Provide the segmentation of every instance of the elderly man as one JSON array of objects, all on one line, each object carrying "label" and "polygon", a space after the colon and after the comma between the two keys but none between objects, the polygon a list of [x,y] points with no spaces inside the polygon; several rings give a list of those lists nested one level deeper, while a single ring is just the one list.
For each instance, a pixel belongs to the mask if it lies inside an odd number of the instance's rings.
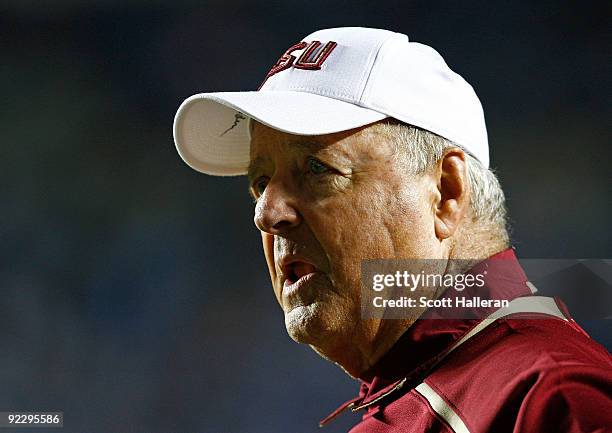
[{"label": "elderly man", "polygon": [[[362,382],[359,394],[322,421],[322,425],[347,408],[364,415],[352,432],[476,432],[611,431],[611,356],[578,327],[559,301],[532,295],[534,291],[509,247],[504,195],[494,174],[489,170],[488,142],[481,104],[470,85],[448,67],[440,55],[428,46],[408,41],[407,36],[381,29],[339,28],[317,31],[291,47],[275,63],[257,92],[195,94],[181,105],[175,119],[175,143],[182,158],[194,169],[213,175],[248,175],[249,189],[256,203],[254,221],[262,235],[263,248],[276,297],[284,313],[287,331],[295,341],[306,344]],[[411,304],[400,317],[389,318],[387,308],[378,316],[364,316],[363,264],[366,259],[430,259],[429,271],[442,275],[478,274],[483,278],[480,290],[488,300],[506,301],[502,308],[478,307],[476,316],[451,316],[425,304]],[[421,300],[441,300],[455,296],[440,286],[418,288]]]}]

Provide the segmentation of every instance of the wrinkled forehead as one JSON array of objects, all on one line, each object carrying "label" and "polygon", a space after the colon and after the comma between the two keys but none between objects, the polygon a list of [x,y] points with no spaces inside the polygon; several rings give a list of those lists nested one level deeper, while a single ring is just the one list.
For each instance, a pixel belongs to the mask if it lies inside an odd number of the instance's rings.
[{"label": "wrinkled forehead", "polygon": [[314,157],[324,164],[344,174],[348,174],[356,170],[362,172],[371,171],[376,166],[375,172],[381,169],[388,170],[390,161],[395,159],[397,152],[395,141],[389,134],[387,128],[382,128],[379,122],[350,130],[324,135],[296,135],[277,130],[253,120],[249,125],[251,129],[250,146],[250,160],[247,174],[250,178],[262,165],[269,168],[273,166],[298,163],[309,156]]},{"label": "wrinkled forehead", "polygon": [[341,137],[334,137],[331,135],[316,135],[310,136],[290,134],[270,127],[256,121],[252,121],[249,126],[251,131],[250,136],[250,148],[249,150],[250,158],[248,173],[249,177],[254,169],[261,165],[269,163],[281,163],[286,162],[293,157],[309,154],[313,155],[324,153],[329,157],[334,156],[334,157],[347,156],[347,146],[340,143]]}]

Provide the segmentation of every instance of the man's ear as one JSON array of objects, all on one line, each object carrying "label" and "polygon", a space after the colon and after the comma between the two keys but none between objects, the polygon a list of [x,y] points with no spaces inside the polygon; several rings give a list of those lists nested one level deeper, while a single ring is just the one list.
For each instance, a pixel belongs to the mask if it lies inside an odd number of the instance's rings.
[{"label": "man's ear", "polygon": [[469,204],[469,183],[468,179],[466,155],[460,148],[451,148],[446,150],[439,162],[436,170],[438,194],[435,208],[434,225],[436,236],[440,241],[451,237],[456,231],[468,210]]}]

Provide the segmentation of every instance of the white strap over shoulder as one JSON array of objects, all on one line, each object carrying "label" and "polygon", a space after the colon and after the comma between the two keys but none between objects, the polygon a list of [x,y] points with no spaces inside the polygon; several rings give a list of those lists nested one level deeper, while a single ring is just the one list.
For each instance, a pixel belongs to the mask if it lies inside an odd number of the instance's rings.
[{"label": "white strap over shoulder", "polygon": [[[520,313],[538,313],[554,317],[566,321],[568,320],[561,311],[553,298],[538,296],[529,296],[515,299],[509,302],[508,306],[497,310],[482,321],[460,339],[431,367],[430,372],[453,351],[497,320],[510,315]],[[430,386],[423,382],[414,389],[427,399],[434,410],[451,425],[458,425],[461,420],[455,413],[454,417],[452,408],[446,407],[442,412],[441,405],[447,405],[442,398],[438,396]],[[373,400],[364,404],[351,407],[351,411],[355,412],[373,405],[390,394],[402,388],[408,379],[404,378],[392,389]],[[455,431],[460,432],[468,432],[464,425],[456,428]]]},{"label": "white strap over shoulder", "polygon": [[[537,296],[531,296],[513,299],[507,307],[499,309],[483,320],[455,344],[436,364],[438,364],[452,352],[468,340],[486,328],[495,321],[502,318],[513,314],[522,313],[537,313],[555,317],[566,321],[568,320],[561,311],[553,298]],[[423,382],[415,387],[415,391],[426,399],[431,407],[451,428],[454,432],[461,433],[470,433],[464,422],[461,418],[445,400],[430,386],[427,383]]]},{"label": "white strap over shoulder", "polygon": [[553,316],[563,320],[567,320],[557,305],[553,298],[540,296],[530,296],[517,298],[511,301],[507,307],[501,308],[492,313],[491,315],[484,319],[476,326],[466,334],[447,352],[445,357],[468,340],[486,328],[495,321],[502,318],[513,314],[522,313],[538,313]]}]

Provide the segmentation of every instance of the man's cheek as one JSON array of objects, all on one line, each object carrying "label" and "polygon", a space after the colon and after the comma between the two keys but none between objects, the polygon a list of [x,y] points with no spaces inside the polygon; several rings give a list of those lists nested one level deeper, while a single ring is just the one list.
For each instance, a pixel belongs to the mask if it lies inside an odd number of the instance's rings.
[{"label": "man's cheek", "polygon": [[282,286],[277,282],[273,282],[273,289],[275,297],[280,307],[284,310],[283,304],[282,301]]},{"label": "man's cheek", "polygon": [[274,256],[274,236],[268,233],[262,232],[261,233],[263,250],[270,277],[273,290],[278,303],[282,307],[282,288],[275,265]]},{"label": "man's cheek", "polygon": [[275,268],[274,257],[274,236],[268,233],[262,232],[261,233],[263,250],[270,277],[273,285],[274,285],[277,279],[277,273]]},{"label": "man's cheek", "polygon": [[360,260],[356,260],[346,256],[336,256],[332,263],[330,278],[334,287],[334,291],[343,297],[350,296],[351,289],[359,279],[360,273]]}]

